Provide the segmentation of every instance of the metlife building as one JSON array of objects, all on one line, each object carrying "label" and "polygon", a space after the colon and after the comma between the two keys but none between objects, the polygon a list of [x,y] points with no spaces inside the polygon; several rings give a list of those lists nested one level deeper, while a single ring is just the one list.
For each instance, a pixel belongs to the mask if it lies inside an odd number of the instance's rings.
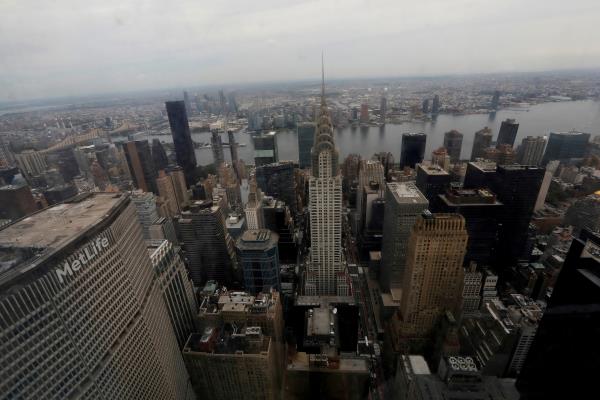
[{"label": "metlife building", "polygon": [[0,230],[0,352],[3,356],[0,365],[0,397],[26,399],[190,399],[194,397],[157,279],[154,273],[133,205],[126,194],[96,193],[81,196],[34,214]]}]

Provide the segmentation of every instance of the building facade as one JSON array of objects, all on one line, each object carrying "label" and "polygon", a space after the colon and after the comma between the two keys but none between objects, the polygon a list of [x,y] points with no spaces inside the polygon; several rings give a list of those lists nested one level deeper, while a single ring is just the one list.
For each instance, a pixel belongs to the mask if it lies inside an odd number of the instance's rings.
[{"label": "building facade", "polygon": [[402,136],[402,140],[400,160],[400,168],[402,169],[406,167],[415,168],[415,164],[422,162],[424,158],[427,136],[423,133],[404,133]]},{"label": "building facade", "polygon": [[474,161],[478,158],[484,157],[484,150],[491,146],[493,134],[491,128],[485,127],[475,133],[471,157],[471,161]]},{"label": "building facade", "polygon": [[463,134],[455,130],[451,130],[444,134],[444,146],[447,150],[451,162],[454,163],[458,162],[460,160],[462,145],[463,138]]},{"label": "building facade", "polygon": [[189,125],[188,118],[184,101],[168,101],[166,105],[170,128],[172,133],[177,164],[183,168],[186,180],[187,186],[190,186],[196,183],[196,158]]},{"label": "building facade", "polygon": [[314,140],[316,127],[314,123],[303,123],[298,126],[297,131],[298,138],[299,160],[299,167],[303,169],[311,166],[311,150],[314,144]]},{"label": "building facade", "polygon": [[244,287],[247,291],[253,294],[257,294],[260,292],[269,292],[272,288],[280,292],[281,288],[279,273],[278,236],[276,233],[266,229],[260,230],[246,230],[236,242],[236,251],[238,259],[238,263],[242,271]]}]

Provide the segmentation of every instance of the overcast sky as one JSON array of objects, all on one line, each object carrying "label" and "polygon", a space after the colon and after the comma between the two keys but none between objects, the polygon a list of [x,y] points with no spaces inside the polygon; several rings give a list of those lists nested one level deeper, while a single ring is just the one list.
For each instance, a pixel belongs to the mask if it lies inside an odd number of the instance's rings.
[{"label": "overcast sky", "polygon": [[380,1],[348,0],[305,1],[297,0],[52,0],[0,0],[0,101],[146,89],[197,86],[217,84],[320,78],[320,50],[325,52],[327,76],[331,78],[450,74],[477,72],[525,71],[600,67],[600,0],[384,0]]}]

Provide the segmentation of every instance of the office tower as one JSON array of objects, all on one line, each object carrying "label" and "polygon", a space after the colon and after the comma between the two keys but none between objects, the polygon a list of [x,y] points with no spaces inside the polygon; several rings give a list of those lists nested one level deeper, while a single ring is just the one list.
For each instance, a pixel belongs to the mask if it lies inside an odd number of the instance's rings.
[{"label": "office tower", "polygon": [[230,150],[231,158],[232,165],[236,174],[238,181],[241,181],[241,177],[240,173],[238,169],[239,166],[238,143],[236,142],[233,130],[228,130],[228,137]]},{"label": "office tower", "polygon": [[222,163],[218,168],[218,172],[220,184],[227,194],[228,204],[230,208],[236,208],[242,205],[241,190],[240,184],[237,178],[234,168],[230,164],[226,163]]},{"label": "office tower", "polygon": [[385,181],[383,165],[379,161],[369,160],[361,160],[359,164],[358,182],[356,204],[359,230],[362,229],[364,221],[363,216],[363,192],[365,187],[370,188],[372,182],[377,187],[380,195],[377,197],[382,197],[383,195]]},{"label": "office tower", "polygon": [[544,153],[544,150],[546,145],[547,137],[543,136],[534,137],[532,136],[528,136],[523,139],[521,144],[518,150],[518,162],[523,165],[531,165],[536,166],[541,164]]},{"label": "office tower", "polygon": [[438,165],[433,165],[431,166],[419,164],[417,167],[416,186],[428,201],[431,207],[437,207],[438,195],[443,194],[450,188],[451,177],[449,173]]},{"label": "office tower", "polygon": [[511,211],[503,209],[503,204],[498,201],[495,194],[486,189],[451,189],[439,195],[436,210],[443,213],[458,213],[464,217],[466,230],[469,236],[465,258],[465,263],[474,262],[480,265],[488,265],[492,260],[500,223],[502,219],[504,211]]},{"label": "office tower", "polygon": [[360,113],[360,122],[363,123],[368,123],[370,119],[369,118],[369,112],[368,105],[367,103],[363,103],[361,104]]},{"label": "office tower", "polygon": [[30,187],[24,183],[16,183],[14,184],[0,186],[0,219],[16,220],[33,213],[38,210],[30,188]]},{"label": "office tower", "polygon": [[519,126],[514,119],[507,119],[504,121],[502,121],[497,140],[496,141],[496,146],[498,147],[501,145],[506,144],[513,148]]},{"label": "office tower", "polygon": [[157,172],[154,166],[150,150],[149,143],[145,140],[141,140],[139,141],[131,141],[123,144],[123,148],[129,169],[135,185],[137,188],[146,192],[152,192],[158,195],[158,191],[156,185]]},{"label": "office tower", "polygon": [[425,114],[429,113],[429,99],[424,99],[422,103],[422,113]]},{"label": "office tower", "polygon": [[600,312],[598,305],[600,294],[600,285],[598,279],[600,275],[600,266],[597,256],[600,250],[600,238],[594,233],[584,230],[572,243],[548,304],[517,380],[517,388],[521,391],[522,398],[526,400],[573,397],[573,387],[582,393],[592,393],[596,392],[597,370],[600,361],[600,346],[598,339],[600,332]]},{"label": "office tower", "polygon": [[402,136],[402,140],[400,162],[400,168],[403,169],[408,167],[415,169],[415,164],[422,162],[424,157],[427,136],[423,133],[404,133]]},{"label": "office tower", "polygon": [[489,148],[491,146],[493,134],[491,128],[485,127],[477,132],[475,132],[472,151],[471,157],[471,161],[476,161],[477,158],[483,158],[485,149]]},{"label": "office tower", "polygon": [[213,161],[216,168],[218,168],[221,164],[225,162],[224,155],[222,140],[220,135],[218,131],[214,130],[211,133],[211,145],[213,157]]},{"label": "office tower", "polygon": [[491,107],[489,107],[493,110],[497,110],[499,106],[500,96],[500,91],[496,90],[493,95],[491,102]]},{"label": "office tower", "polygon": [[342,165],[342,171],[343,179],[349,183],[351,183],[358,180],[359,167],[361,159],[361,156],[357,154],[349,154],[345,159]]},{"label": "office tower", "polygon": [[437,114],[439,113],[440,105],[441,107],[439,95],[436,94],[433,99],[432,104],[432,108],[431,110],[432,114]]},{"label": "office tower", "polygon": [[506,144],[502,144],[497,147],[490,147],[484,150],[484,154],[483,158],[489,161],[494,162],[499,165],[508,165],[516,163],[516,159],[517,155],[515,151],[510,145]]},{"label": "office tower", "polygon": [[460,159],[463,137],[463,134],[455,130],[451,130],[444,134],[444,146],[447,150],[448,154],[450,157],[450,161],[454,163],[458,162]]},{"label": "office tower", "polygon": [[177,164],[183,168],[185,174],[187,186],[190,186],[196,182],[195,169],[196,171],[196,157],[194,151],[194,147],[191,136],[185,104],[183,101],[170,101],[165,103],[168,115],[169,123],[173,138],[173,141]]},{"label": "office tower", "polygon": [[2,324],[0,351],[3,356],[0,378],[3,398],[56,399],[79,398],[134,399],[144,398],[185,399],[194,398],[162,295],[161,286],[152,266],[136,217],[135,208],[126,195],[111,193],[97,193],[80,196],[70,202],[46,209],[0,231],[0,257],[7,265],[0,274],[0,320]]},{"label": "office tower", "polygon": [[63,184],[61,185],[57,185],[43,191],[44,197],[49,205],[57,204],[65,201],[77,195],[78,191],[76,187],[72,184]]},{"label": "office tower", "polygon": [[303,123],[298,125],[297,132],[298,139],[299,159],[299,167],[303,169],[311,166],[311,151],[314,143],[315,131],[315,123]]},{"label": "office tower", "polygon": [[248,228],[252,230],[256,230],[264,228],[264,222],[262,208],[262,201],[263,195],[262,191],[258,188],[255,177],[253,176],[250,178],[248,200],[244,210],[247,222]]},{"label": "office tower", "polygon": [[279,271],[278,238],[277,234],[267,229],[259,230],[246,230],[236,242],[236,251],[238,259],[238,263],[242,271],[244,287],[247,291],[253,294],[257,294],[261,292],[268,292],[272,289],[279,291],[281,290]]},{"label": "office tower", "polygon": [[481,161],[469,162],[467,165],[463,187],[467,189],[491,188],[492,182],[496,174],[497,166],[495,162],[480,160]]},{"label": "office tower", "polygon": [[584,158],[587,152],[587,148],[590,137],[590,133],[585,133],[574,131],[569,132],[551,133],[550,134],[543,160],[544,165],[553,160],[560,160],[579,159]]},{"label": "office tower", "polygon": [[36,176],[40,174],[47,169],[47,164],[45,154],[43,153],[31,150],[26,150],[22,152],[15,154],[16,163],[22,172],[29,176]]},{"label": "office tower", "polygon": [[237,213],[232,213],[227,216],[226,222],[226,228],[232,239],[235,241],[247,230],[246,221],[243,214]]},{"label": "office tower", "polygon": [[431,162],[434,166],[438,166],[446,171],[450,171],[450,156],[449,156],[446,148],[440,147],[432,152],[432,158]]},{"label": "office tower", "polygon": [[173,244],[173,245],[178,246],[179,244],[177,237],[177,233],[174,226],[171,218],[163,217],[159,217],[149,228],[149,240],[167,240]]},{"label": "office tower", "polygon": [[381,120],[384,124],[386,119],[387,113],[387,98],[384,96],[382,96],[380,102],[380,110]]},{"label": "office tower", "polygon": [[166,240],[151,240],[147,246],[152,266],[157,276],[159,285],[171,322],[179,347],[182,350],[190,334],[196,330],[195,319],[198,308],[193,288],[192,282],[189,277],[185,266],[179,254],[179,248],[174,247],[170,241]]},{"label": "office tower", "polygon": [[192,115],[192,111],[191,104],[188,92],[186,91],[183,92],[184,97],[184,101],[186,112],[187,115],[190,116]]},{"label": "office tower", "polygon": [[388,152],[377,152],[372,158],[373,160],[377,160],[383,165],[384,171],[384,177],[387,182],[389,179],[389,173],[392,168],[393,168],[394,162],[394,158],[392,153]]},{"label": "office tower", "polygon": [[407,247],[406,260],[406,268],[402,286],[403,290],[400,308],[400,316],[403,322],[400,332],[400,336],[410,339],[425,339],[431,332],[437,320],[446,311],[456,312],[459,308],[461,300],[461,289],[464,277],[463,263],[467,242],[467,234],[464,218],[458,214],[434,214],[426,211],[418,217],[412,229]]},{"label": "office tower", "polygon": [[401,288],[406,265],[407,246],[412,227],[420,214],[428,208],[428,201],[413,183],[387,183],[385,194],[385,218],[383,226],[382,257],[380,280],[380,286],[385,292],[389,292],[391,288]]},{"label": "office tower", "polygon": [[159,139],[152,139],[152,157],[155,169],[158,171],[166,169],[169,164],[169,161],[165,150]]},{"label": "office tower", "polygon": [[305,293],[312,295],[337,295],[340,284],[345,283],[341,276],[344,270],[341,245],[342,217],[342,180],[339,170],[338,151],[335,145],[333,128],[325,98],[323,75],[320,111],[317,120],[315,142],[311,153],[312,161],[311,176],[309,180],[309,213],[311,250],[305,287]]},{"label": "office tower", "polygon": [[278,161],[278,157],[276,137],[276,132],[268,132],[253,136],[253,140],[255,151],[255,156],[254,158],[256,167],[267,164],[271,164]]},{"label": "office tower", "polygon": [[183,248],[192,280],[195,286],[201,286],[208,280],[214,280],[220,283],[228,285],[234,282],[234,273],[236,268],[235,255],[232,240],[225,227],[225,219],[221,206],[213,204],[212,201],[195,201],[190,206],[189,210],[182,211],[176,223],[180,238],[183,243]]},{"label": "office tower", "polygon": [[151,225],[157,221],[159,217],[157,209],[156,200],[155,196],[151,193],[139,191],[135,191],[131,193],[131,201],[135,207],[139,223],[141,226],[144,239],[150,239],[150,235],[149,230]]},{"label": "office tower", "polygon": [[160,170],[158,178],[156,179],[156,183],[158,191],[158,195],[163,198],[167,206],[170,215],[173,216],[177,215],[181,210],[180,202],[178,201],[177,192],[176,194],[174,183],[171,177],[164,170]]},{"label": "office tower", "polygon": [[[479,310],[481,299],[481,293],[483,274],[475,268],[478,266],[475,262],[471,262],[467,267],[465,267],[463,284],[462,295],[461,314],[463,318],[475,315]],[[471,237],[469,233],[469,238]]]},{"label": "office tower", "polygon": [[75,156],[73,148],[68,147],[52,151],[53,152],[46,153],[46,159],[49,164],[58,169],[65,182],[71,182],[75,176],[80,175],[79,165]]},{"label": "office tower", "polygon": [[289,209],[283,202],[276,200],[271,197],[264,197],[261,206],[264,228],[272,231],[278,234],[279,238],[278,243],[278,248],[279,258],[281,263],[291,264],[295,265],[298,259],[298,248],[295,237],[294,221],[291,213]]},{"label": "office tower", "polygon": [[266,194],[284,202],[289,207],[294,216],[297,212],[296,185],[294,177],[294,163],[290,161],[285,161],[272,164],[268,164],[257,167],[255,171],[256,177],[256,182],[261,191]]},{"label": "office tower", "polygon": [[564,223],[573,227],[575,232],[585,229],[595,232],[600,232],[600,194],[593,193],[587,196],[580,198],[573,202],[567,210],[564,216]]}]

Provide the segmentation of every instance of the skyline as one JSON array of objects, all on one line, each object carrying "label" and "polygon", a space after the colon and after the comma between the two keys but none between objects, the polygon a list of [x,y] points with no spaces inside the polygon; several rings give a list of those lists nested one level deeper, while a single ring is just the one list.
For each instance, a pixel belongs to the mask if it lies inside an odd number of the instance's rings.
[{"label": "skyline", "polygon": [[329,80],[383,77],[412,77],[582,69],[600,69],[600,45],[587,39],[593,37],[593,22],[600,11],[600,5],[590,1],[569,4],[536,1],[523,7],[517,0],[491,5],[462,0],[449,3],[435,0],[422,4],[386,2],[373,6],[360,1],[338,2],[291,1],[283,4],[269,0],[258,5],[236,1],[198,5],[192,2],[176,2],[165,9],[156,3],[139,5],[110,1],[89,5],[66,0],[57,5],[41,4],[32,9],[30,2],[11,2],[0,5],[0,53],[5,55],[0,63],[0,102],[56,97],[65,97],[164,89],[168,88],[273,82],[307,81],[318,77],[318,55],[323,50],[327,61]]}]

